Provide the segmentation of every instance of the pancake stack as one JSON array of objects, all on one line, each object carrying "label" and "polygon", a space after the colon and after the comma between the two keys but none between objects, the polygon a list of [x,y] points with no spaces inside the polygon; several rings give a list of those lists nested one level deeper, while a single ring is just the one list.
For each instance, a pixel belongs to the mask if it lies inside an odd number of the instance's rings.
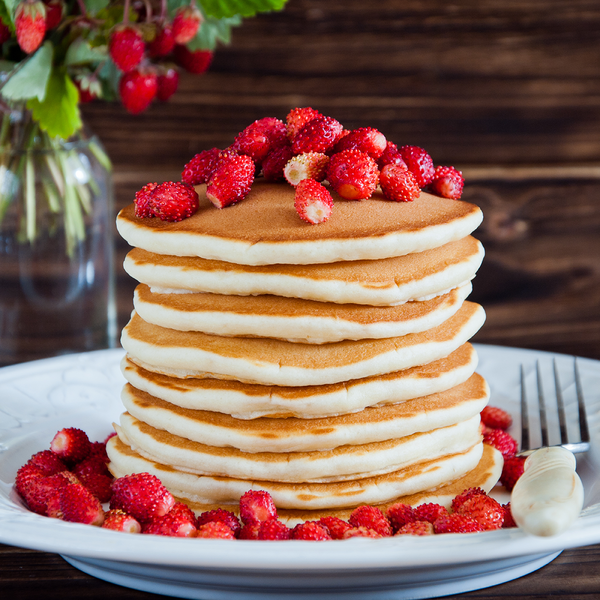
[{"label": "pancake stack", "polygon": [[127,381],[121,397],[126,410],[108,447],[113,475],[147,471],[157,475],[173,493],[199,511],[221,506],[233,510],[248,489],[264,489],[272,495],[282,520],[290,523],[332,515],[346,517],[357,505],[434,501],[448,504],[453,496],[468,487],[492,488],[499,476],[503,462],[499,453],[482,443],[479,414],[490,396],[485,380],[475,372],[478,357],[468,341],[485,322],[483,308],[466,300],[483,257],[483,246],[470,235],[481,222],[481,211],[473,205],[424,193],[414,202],[391,202],[377,192],[362,202],[344,201],[333,193],[335,209],[330,221],[314,226],[300,220],[294,208],[294,190],[290,185],[256,181],[245,200],[219,211],[207,200],[204,186],[197,186],[201,207],[192,217],[175,223],[136,218],[133,205],[123,209],[116,220],[120,234],[134,247],[125,260],[125,270],[139,282],[134,299],[135,310],[121,337],[127,354],[122,366]]}]

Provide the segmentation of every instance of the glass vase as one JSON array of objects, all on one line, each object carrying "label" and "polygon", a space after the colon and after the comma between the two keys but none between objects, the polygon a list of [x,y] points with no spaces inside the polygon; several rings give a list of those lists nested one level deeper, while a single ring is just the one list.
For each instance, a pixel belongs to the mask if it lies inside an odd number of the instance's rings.
[{"label": "glass vase", "polygon": [[112,178],[110,163],[98,139],[84,130],[67,141],[52,138],[40,131],[26,111],[5,110],[0,131],[0,366],[62,354],[112,347],[116,345],[116,319],[113,260],[114,226]]}]

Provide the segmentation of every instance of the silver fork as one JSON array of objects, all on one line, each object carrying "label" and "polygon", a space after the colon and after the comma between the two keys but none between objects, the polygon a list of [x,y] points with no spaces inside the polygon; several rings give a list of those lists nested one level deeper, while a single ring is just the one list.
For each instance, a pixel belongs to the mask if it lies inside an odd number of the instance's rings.
[{"label": "silver fork", "polygon": [[[568,434],[565,402],[560,382],[556,359],[553,360],[554,382],[557,404],[560,443],[555,445],[566,449],[573,453],[580,453],[587,452],[590,447],[590,437],[585,404],[577,359],[574,358],[574,377],[578,409],[579,431],[579,441],[571,441]],[[529,418],[525,380],[525,372],[522,364],[520,369],[521,383],[521,450],[520,455],[528,455],[536,449],[531,448]],[[548,411],[544,393],[539,359],[536,363],[536,373],[542,447],[549,447]]]}]

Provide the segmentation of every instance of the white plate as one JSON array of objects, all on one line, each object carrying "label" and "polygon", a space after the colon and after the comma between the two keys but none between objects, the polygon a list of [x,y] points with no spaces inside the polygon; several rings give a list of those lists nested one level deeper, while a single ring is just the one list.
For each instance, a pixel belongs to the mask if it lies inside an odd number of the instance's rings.
[{"label": "white plate", "polygon": [[[41,517],[26,510],[11,488],[17,470],[34,452],[47,448],[52,437],[61,427],[74,426],[85,429],[93,440],[105,438],[122,409],[119,396],[123,380],[118,367],[122,351],[110,350],[48,359],[0,369],[0,542],[62,554],[74,566],[101,579],[140,590],[186,598],[214,599],[279,597],[294,598],[342,596],[346,598],[425,598],[464,592],[508,581],[534,571],[551,561],[561,550],[600,542],[600,361],[578,359],[590,418],[593,451],[579,459],[578,467],[586,492],[584,513],[566,533],[553,538],[538,538],[514,529],[472,534],[335,541],[324,543],[294,541],[278,542],[200,540],[131,535]],[[546,395],[551,396],[551,359],[556,356],[566,397],[573,394],[572,358],[527,350],[478,345],[480,364],[478,371],[488,379],[492,392],[491,403],[519,415],[519,364],[525,363],[531,388],[530,397],[534,399],[534,362],[540,358],[545,369]],[[515,434],[519,424],[516,416]]]}]

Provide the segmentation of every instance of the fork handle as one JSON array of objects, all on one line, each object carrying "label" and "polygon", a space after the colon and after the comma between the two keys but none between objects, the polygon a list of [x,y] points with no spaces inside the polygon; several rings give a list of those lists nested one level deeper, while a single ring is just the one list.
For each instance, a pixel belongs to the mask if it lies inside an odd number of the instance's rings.
[{"label": "fork handle", "polygon": [[511,494],[511,511],[517,525],[527,532],[539,536],[551,536],[560,534],[568,528],[579,515],[583,506],[583,485],[575,470],[576,462],[574,455],[569,451],[561,447],[545,447],[535,451],[527,458],[523,475],[517,481]]}]

